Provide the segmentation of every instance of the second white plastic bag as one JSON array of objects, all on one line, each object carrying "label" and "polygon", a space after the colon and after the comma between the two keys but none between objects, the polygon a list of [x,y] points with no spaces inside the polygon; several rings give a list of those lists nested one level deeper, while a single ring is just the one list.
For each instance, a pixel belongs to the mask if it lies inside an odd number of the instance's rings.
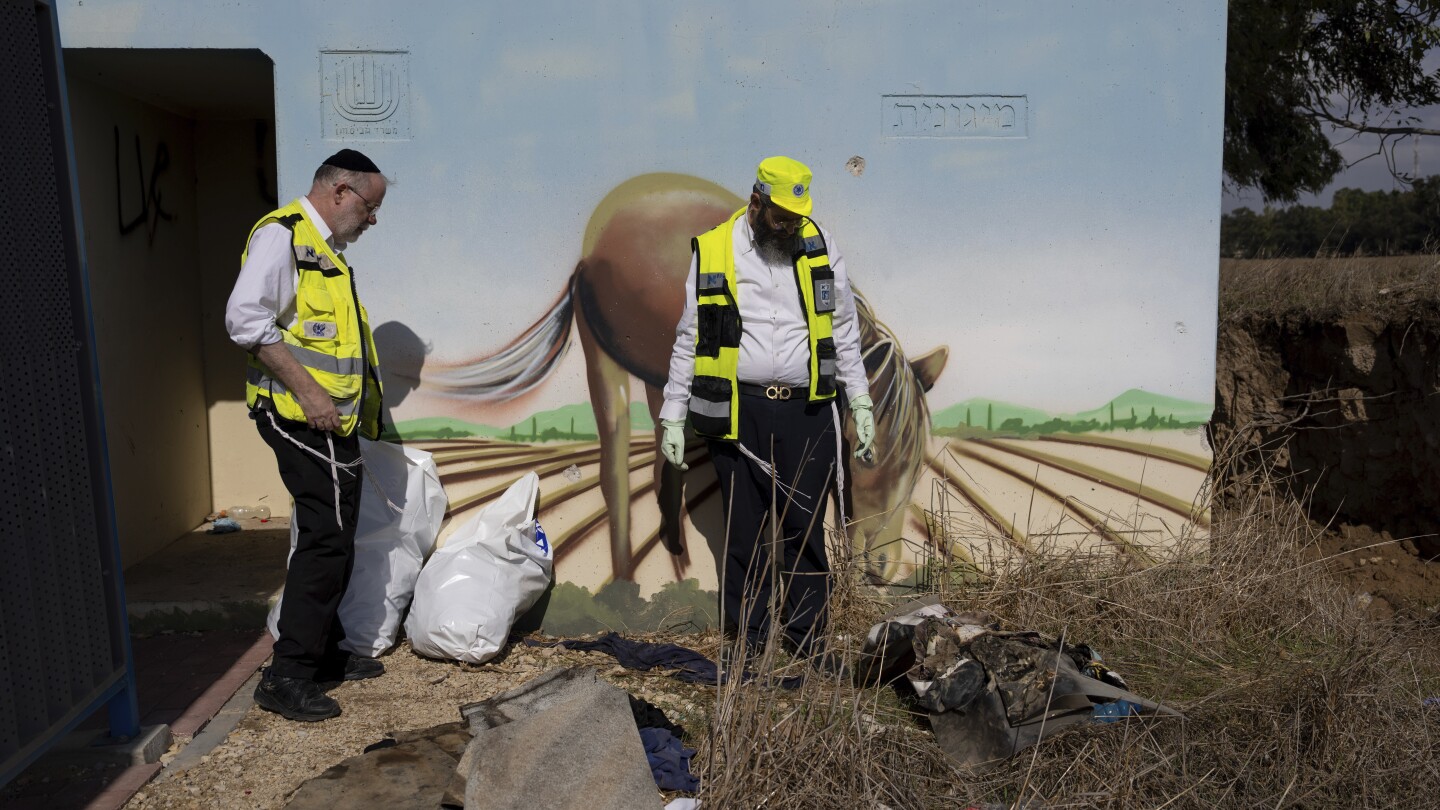
[{"label": "second white plastic bag", "polygon": [[[346,636],[339,646],[360,656],[375,657],[394,645],[426,557],[433,549],[448,503],[433,456],[424,450],[360,439],[365,475],[355,538],[355,563],[350,582],[339,607],[339,616]],[[278,624],[281,602],[277,601],[267,619],[272,636],[278,638]],[[299,530],[292,517],[291,532],[291,554],[295,548]]]},{"label": "second white plastic bag", "polygon": [[538,476],[532,471],[513,483],[508,490],[455,532],[433,555],[420,574],[405,630],[415,652],[428,657],[482,663],[495,656],[505,643],[514,621],[537,601],[552,581],[553,563],[549,542],[534,515],[538,490]]}]

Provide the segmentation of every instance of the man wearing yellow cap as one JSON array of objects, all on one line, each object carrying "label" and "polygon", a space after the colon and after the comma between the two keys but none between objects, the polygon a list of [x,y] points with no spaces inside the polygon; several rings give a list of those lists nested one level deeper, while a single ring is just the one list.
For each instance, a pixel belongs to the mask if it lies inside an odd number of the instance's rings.
[{"label": "man wearing yellow cap", "polygon": [[831,234],[810,219],[812,171],[789,157],[769,157],[760,163],[749,203],[721,225],[692,240],[692,261],[686,284],[686,305],[678,326],[660,416],[663,428],[662,453],[683,471],[685,421],[707,441],[720,483],[726,522],[726,542],[722,562],[722,618],[728,630],[745,633],[753,649],[762,645],[770,632],[771,546],[766,518],[773,518],[780,545],[784,637],[801,656],[823,655],[829,585],[823,521],[826,498],[841,469],[840,404],[847,399],[855,419],[858,457],[869,454],[875,432],[854,304],[844,260]]}]

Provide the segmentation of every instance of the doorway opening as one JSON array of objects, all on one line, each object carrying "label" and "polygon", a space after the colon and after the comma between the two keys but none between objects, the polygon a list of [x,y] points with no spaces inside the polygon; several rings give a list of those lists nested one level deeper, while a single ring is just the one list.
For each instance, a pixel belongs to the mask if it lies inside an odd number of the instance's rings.
[{"label": "doorway opening", "polygon": [[234,504],[267,503],[281,515],[289,512],[272,458],[244,415],[244,352],[229,342],[224,325],[224,309],[249,227],[277,204],[273,60],[257,49],[66,49],[64,53],[74,136],[86,258],[90,275],[106,430],[123,564],[127,569],[194,529],[212,511]]}]

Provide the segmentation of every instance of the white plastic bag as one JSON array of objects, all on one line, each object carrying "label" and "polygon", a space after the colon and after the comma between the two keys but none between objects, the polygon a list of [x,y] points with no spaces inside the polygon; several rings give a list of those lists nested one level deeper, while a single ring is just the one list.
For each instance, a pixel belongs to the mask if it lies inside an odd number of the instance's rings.
[{"label": "white plastic bag", "polygon": [[405,630],[415,652],[429,657],[460,660],[478,664],[495,656],[505,643],[514,621],[536,602],[550,584],[553,567],[551,550],[543,530],[534,518],[539,477],[532,471],[513,483],[507,491],[454,533],[443,547],[435,551],[420,575]]},{"label": "white plastic bag", "polygon": [[[425,559],[433,549],[448,503],[432,454],[418,449],[361,438],[360,443],[365,475],[355,538],[355,564],[350,582],[339,607],[339,616],[346,636],[339,646],[358,655],[375,657],[394,645]],[[278,638],[279,600],[267,617],[271,635]],[[296,546],[299,527],[291,520],[291,554]]]}]

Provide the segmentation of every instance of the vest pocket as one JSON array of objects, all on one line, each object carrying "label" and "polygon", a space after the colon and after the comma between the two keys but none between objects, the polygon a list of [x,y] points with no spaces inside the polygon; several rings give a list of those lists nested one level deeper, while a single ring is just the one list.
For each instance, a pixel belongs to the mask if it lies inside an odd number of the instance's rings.
[{"label": "vest pocket", "polygon": [[333,300],[327,289],[315,286],[301,286],[297,291],[297,319],[302,332],[301,337],[303,343],[332,343],[338,339],[340,326]]},{"label": "vest pocket", "polygon": [[815,382],[815,396],[827,397],[834,394],[836,390],[835,382],[837,371],[836,350],[833,338],[819,338],[815,344],[817,376]]},{"label": "vest pocket", "polygon": [[723,437],[731,433],[731,403],[733,391],[732,381],[722,377],[697,374],[692,380],[689,413],[691,423],[698,434]]},{"label": "vest pocket", "polygon": [[697,308],[697,332],[696,355],[706,357],[718,357],[721,348],[738,348],[741,330],[739,318],[735,308],[727,304],[700,304]]},{"label": "vest pocket", "polygon": [[814,311],[818,314],[833,313],[836,308],[834,289],[834,271],[827,266],[813,268],[811,273],[812,285],[812,299]]}]

